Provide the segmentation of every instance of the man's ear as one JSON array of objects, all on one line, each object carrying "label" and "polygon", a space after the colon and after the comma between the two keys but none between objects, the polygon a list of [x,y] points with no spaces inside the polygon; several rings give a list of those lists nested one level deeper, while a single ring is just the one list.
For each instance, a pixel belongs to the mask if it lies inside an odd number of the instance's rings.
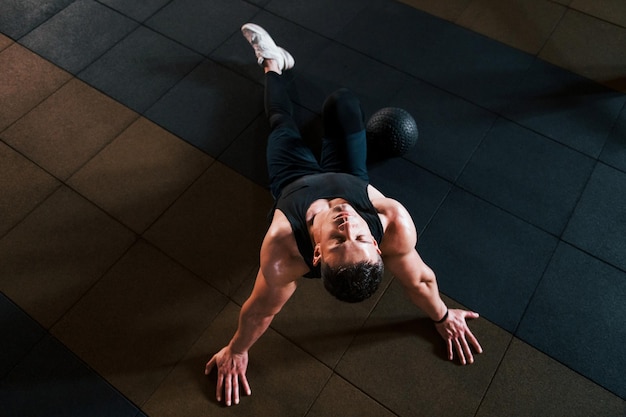
[{"label": "man's ear", "polygon": [[313,261],[312,259],[313,266],[317,266],[321,260],[321,251],[320,244],[316,244],[314,248]]},{"label": "man's ear", "polygon": [[381,255],[382,255],[382,252],[379,246],[378,247],[378,243],[375,238],[373,241],[378,254]]}]

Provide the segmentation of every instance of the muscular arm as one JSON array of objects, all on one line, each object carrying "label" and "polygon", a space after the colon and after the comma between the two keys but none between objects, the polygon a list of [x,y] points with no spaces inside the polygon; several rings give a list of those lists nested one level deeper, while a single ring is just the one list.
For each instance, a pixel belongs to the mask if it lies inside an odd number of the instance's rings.
[{"label": "muscular arm", "polygon": [[244,304],[240,313],[239,319],[238,328],[229,345],[234,352],[242,353],[247,352],[250,348],[267,329],[274,317],[280,310],[296,289],[296,280],[285,283],[278,283],[268,284],[262,269],[260,267],[256,280],[254,288],[250,296]]},{"label": "muscular arm", "polygon": [[252,293],[241,309],[237,331],[227,346],[213,356],[204,369],[207,375],[215,365],[218,371],[216,394],[218,402],[223,400],[227,406],[239,403],[240,393],[240,386],[248,396],[251,392],[246,376],[249,348],[264,334],[274,317],[292,295],[297,287],[296,281],[305,271],[301,268],[307,268],[291,256],[290,243],[284,236],[291,237],[290,233],[284,234],[285,229],[281,227],[280,216],[276,216],[279,220],[271,226],[264,240],[261,250],[260,266]]},{"label": "muscular arm", "polygon": [[470,343],[476,352],[482,352],[482,348],[467,325],[466,318],[478,318],[478,313],[461,310],[448,310],[440,296],[435,273],[423,261],[415,248],[417,241],[417,234],[413,221],[405,208],[393,200],[385,199],[378,204],[386,217],[387,227],[381,248],[386,267],[398,280],[403,286],[412,302],[426,313],[433,321],[438,322],[445,318],[442,323],[437,323],[436,328],[446,342],[449,360],[453,360],[453,353],[455,350],[462,364],[474,362]]}]

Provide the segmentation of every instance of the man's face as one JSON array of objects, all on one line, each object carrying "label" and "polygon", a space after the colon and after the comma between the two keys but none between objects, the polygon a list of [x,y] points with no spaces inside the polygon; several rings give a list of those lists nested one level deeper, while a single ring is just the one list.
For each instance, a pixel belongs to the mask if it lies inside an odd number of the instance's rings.
[{"label": "man's face", "polygon": [[354,208],[343,200],[331,200],[329,209],[319,213],[314,217],[313,227],[315,244],[313,262],[316,266],[321,260],[332,267],[357,263],[363,261],[377,262],[381,253],[375,240],[365,220],[358,214]]}]

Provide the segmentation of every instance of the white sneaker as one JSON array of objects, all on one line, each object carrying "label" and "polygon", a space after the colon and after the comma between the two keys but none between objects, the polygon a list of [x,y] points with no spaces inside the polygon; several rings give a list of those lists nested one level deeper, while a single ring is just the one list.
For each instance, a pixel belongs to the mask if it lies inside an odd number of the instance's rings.
[{"label": "white sneaker", "polygon": [[276,61],[281,71],[291,69],[295,65],[295,61],[291,54],[281,47],[277,46],[267,31],[266,31],[261,27],[252,23],[247,23],[242,26],[241,30],[243,35],[248,41],[254,49],[258,64],[262,66],[265,59],[272,59]]}]

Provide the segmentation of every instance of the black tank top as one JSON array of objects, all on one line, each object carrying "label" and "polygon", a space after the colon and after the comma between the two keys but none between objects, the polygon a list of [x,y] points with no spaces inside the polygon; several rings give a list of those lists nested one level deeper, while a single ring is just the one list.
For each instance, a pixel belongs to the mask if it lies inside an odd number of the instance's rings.
[{"label": "black tank top", "polygon": [[313,248],[306,221],[306,212],[313,202],[319,199],[328,199],[341,198],[346,200],[366,222],[374,238],[380,245],[383,235],[383,228],[377,213],[370,200],[367,191],[368,182],[352,175],[343,173],[324,173],[304,176],[284,187],[274,207],[284,213],[291,225],[299,251],[311,271],[304,276],[310,278],[317,278],[321,277],[319,264],[313,267]]}]

